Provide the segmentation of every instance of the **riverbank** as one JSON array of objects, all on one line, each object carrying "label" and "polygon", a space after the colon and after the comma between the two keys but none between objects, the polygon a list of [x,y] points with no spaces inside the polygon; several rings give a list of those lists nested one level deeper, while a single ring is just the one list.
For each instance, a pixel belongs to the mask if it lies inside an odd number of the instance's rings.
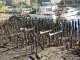
[{"label": "riverbank", "polygon": [[[40,59],[37,59],[35,55],[31,55],[31,56],[29,55],[29,57],[28,56],[27,57],[25,51],[26,48],[23,48],[23,49],[10,50],[3,53],[0,53],[0,60],[80,60],[80,56],[77,55],[72,53],[74,51],[75,52],[75,49],[71,49],[71,50],[65,50],[65,47],[61,46],[60,47],[50,47],[50,48],[47,48],[44,50],[38,53],[38,56]],[[0,50],[2,50],[0,49]],[[32,58],[31,58],[32,57]]]}]

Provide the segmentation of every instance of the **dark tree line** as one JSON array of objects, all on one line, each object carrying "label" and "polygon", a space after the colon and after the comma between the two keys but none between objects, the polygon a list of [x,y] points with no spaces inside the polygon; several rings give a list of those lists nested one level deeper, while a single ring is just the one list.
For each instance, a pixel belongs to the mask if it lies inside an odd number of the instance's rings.
[{"label": "dark tree line", "polygon": [[80,0],[61,0],[60,4],[63,4],[61,5],[66,4],[70,4],[75,3],[79,4],[80,2]]}]

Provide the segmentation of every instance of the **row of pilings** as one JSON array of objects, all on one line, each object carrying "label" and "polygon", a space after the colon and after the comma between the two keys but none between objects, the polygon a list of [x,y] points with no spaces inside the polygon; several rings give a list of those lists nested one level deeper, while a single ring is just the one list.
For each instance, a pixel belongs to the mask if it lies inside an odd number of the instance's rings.
[{"label": "row of pilings", "polygon": [[21,49],[25,47],[26,49],[25,51],[28,55],[28,53],[33,54],[31,53],[36,53],[36,54],[40,51],[45,49],[46,48],[58,46],[67,46],[65,47],[66,49],[75,48],[76,45],[79,44],[80,34],[80,20],[78,19],[77,21],[73,20],[72,21],[62,20],[58,20],[55,22],[52,21],[54,20],[44,19],[38,19],[24,18],[20,18],[18,19],[12,19],[6,20],[6,21],[1,23],[0,26],[0,48],[5,47],[6,47],[8,43],[11,43],[13,47],[12,49],[19,49],[17,48]]}]

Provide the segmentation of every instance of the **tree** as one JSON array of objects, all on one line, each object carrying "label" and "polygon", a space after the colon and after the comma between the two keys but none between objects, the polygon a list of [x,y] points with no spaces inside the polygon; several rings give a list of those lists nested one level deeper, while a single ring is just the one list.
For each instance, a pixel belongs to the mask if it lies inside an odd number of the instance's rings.
[{"label": "tree", "polygon": [[2,7],[6,4],[4,2],[0,1],[0,7]]},{"label": "tree", "polygon": [[29,5],[23,2],[19,2],[21,3],[16,3],[12,4],[12,7],[17,8],[32,8],[32,5]]},{"label": "tree", "polygon": [[76,3],[80,3],[80,0],[61,0],[61,4],[65,4],[63,3],[69,4],[74,3],[72,4]]},{"label": "tree", "polygon": [[61,0],[60,4],[63,5],[64,5],[64,1],[62,0]]},{"label": "tree", "polygon": [[21,5],[17,3],[15,3],[11,5],[13,6],[11,7],[17,8],[21,7]]},{"label": "tree", "polygon": [[37,0],[37,3],[40,4],[41,4],[43,0]]},{"label": "tree", "polygon": [[41,4],[43,0],[38,0],[38,3]]}]

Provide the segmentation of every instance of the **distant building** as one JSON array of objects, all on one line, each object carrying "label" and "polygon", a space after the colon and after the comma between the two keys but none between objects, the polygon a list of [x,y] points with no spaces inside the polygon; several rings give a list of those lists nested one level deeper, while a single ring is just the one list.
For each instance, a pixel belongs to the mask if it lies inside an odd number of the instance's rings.
[{"label": "distant building", "polygon": [[4,0],[6,1],[6,5],[12,5],[13,1],[11,0]]},{"label": "distant building", "polygon": [[6,2],[6,5],[12,5],[14,3],[24,2],[28,4],[29,5],[34,1],[32,0],[0,0]]}]

